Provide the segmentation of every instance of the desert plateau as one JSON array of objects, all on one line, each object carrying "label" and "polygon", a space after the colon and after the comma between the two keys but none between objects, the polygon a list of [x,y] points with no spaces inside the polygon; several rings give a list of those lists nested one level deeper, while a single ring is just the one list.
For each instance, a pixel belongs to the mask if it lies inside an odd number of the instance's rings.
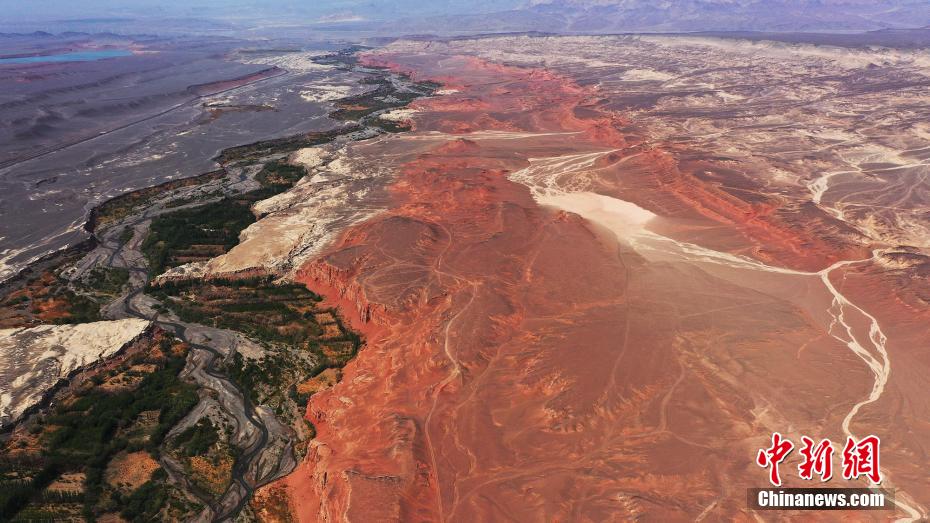
[{"label": "desert plateau", "polygon": [[[353,11],[335,11],[307,30],[272,17],[244,32],[242,20],[190,21],[183,34],[19,33],[0,38],[0,187],[0,521],[470,522],[499,521],[926,521],[930,516],[930,181],[930,14],[917,4],[888,1],[881,11],[842,1],[834,14],[804,1],[784,16],[746,2],[679,2],[681,10],[558,0],[520,4],[493,21],[459,15],[461,30],[446,29],[450,14],[398,18],[382,5],[380,26]],[[755,506],[756,490],[801,491],[875,495],[881,506]],[[906,26],[899,17],[923,17],[927,26]],[[792,30],[755,26],[776,19]]]}]

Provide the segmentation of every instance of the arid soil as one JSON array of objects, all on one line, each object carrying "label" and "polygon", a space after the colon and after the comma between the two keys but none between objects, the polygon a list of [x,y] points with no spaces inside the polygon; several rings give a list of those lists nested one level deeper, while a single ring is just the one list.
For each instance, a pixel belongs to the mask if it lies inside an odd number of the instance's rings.
[{"label": "arid soil", "polygon": [[[293,134],[225,149],[219,153],[220,170],[126,194],[94,209],[85,227],[94,240],[36,262],[0,288],[0,316],[8,352],[0,382],[1,424],[0,519],[76,519],[80,513],[103,520],[214,521],[254,517],[248,504],[255,489],[290,473],[306,453],[306,441],[316,434],[304,415],[308,397],[339,382],[341,367],[357,353],[363,338],[347,327],[338,308],[318,305],[322,298],[302,285],[287,281],[287,271],[302,264],[297,251],[276,246],[269,257],[257,257],[248,235],[268,236],[268,220],[286,218],[294,201],[308,206],[327,197],[315,193],[319,183],[350,201],[360,201],[384,183],[374,179],[379,170],[360,180],[340,180],[340,162],[332,161],[330,179],[288,162],[310,161],[306,151],[328,143],[337,150],[353,142],[408,128],[403,124],[380,119],[380,115],[435,91],[435,84],[417,83],[389,71],[357,67],[353,49],[314,58],[328,66],[301,58],[293,64],[365,76],[361,94],[351,95],[355,86],[343,90],[332,118],[346,124],[330,132]],[[373,207],[332,214],[314,234],[299,233],[290,239],[310,256],[342,227],[371,215]],[[234,247],[245,255],[219,264],[208,264]],[[125,347],[132,333],[127,325],[146,329]],[[246,265],[229,273],[232,260]],[[261,217],[262,227],[247,227]]]},{"label": "arid soil", "polygon": [[[365,56],[365,61],[443,84],[443,95],[412,104],[412,132],[355,144],[354,166],[370,163],[390,173],[385,210],[344,230],[335,242],[296,271],[297,278],[341,307],[368,344],[344,370],[339,384],[310,398],[307,415],[318,431],[307,456],[293,474],[259,492],[254,511],[277,520],[284,504],[299,521],[472,521],[751,520],[745,488],[766,485],[767,474],[753,460],[775,430],[793,439],[880,435],[885,486],[898,489],[896,512],[854,513],[858,519],[926,518],[930,489],[925,470],[926,417],[927,263],[923,156],[903,164],[896,159],[922,154],[928,136],[922,124],[900,122],[883,106],[883,133],[865,131],[861,113],[909,88],[894,79],[925,85],[921,56],[827,55],[805,47],[769,50],[783,69],[749,63],[739,50],[717,42],[530,38],[499,41],[401,42]],[[663,54],[684,57],[666,72],[640,65]],[[787,486],[802,486],[793,457],[782,465]],[[900,125],[899,153],[892,154],[891,126]],[[858,75],[861,98],[843,91]],[[693,77],[721,73],[718,87]],[[790,125],[783,117],[790,105],[797,116]],[[727,99],[741,78],[743,94]],[[839,479],[830,486],[866,486]],[[829,512],[824,521],[849,517]],[[831,186],[831,172],[845,183]]]}]

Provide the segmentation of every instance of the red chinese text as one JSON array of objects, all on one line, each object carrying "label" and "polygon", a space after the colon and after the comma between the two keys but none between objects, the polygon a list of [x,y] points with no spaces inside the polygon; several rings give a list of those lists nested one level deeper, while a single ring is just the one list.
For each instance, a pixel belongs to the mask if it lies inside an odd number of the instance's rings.
[{"label": "red chinese text", "polygon": [[877,436],[871,435],[862,439],[857,443],[852,437],[848,438],[842,454],[843,460],[843,477],[848,480],[852,480],[864,475],[873,483],[878,484],[882,480],[879,467],[879,460],[880,440]]},{"label": "red chinese text", "polygon": [[[854,437],[848,437],[842,452],[842,475],[844,479],[852,481],[864,476],[874,484],[880,484],[882,480],[880,469],[880,438],[873,434],[856,441]],[[829,481],[833,476],[833,463],[834,445],[829,439],[823,439],[815,445],[815,440],[807,436],[801,436],[802,445],[799,450],[801,459],[797,466],[799,477],[804,480],[813,480],[816,474],[822,483]],[[776,431],[771,438],[771,446],[758,450],[756,462],[760,467],[769,469],[769,481],[776,487],[783,486],[779,466],[791,453],[795,447],[794,443]]]},{"label": "red chinese text", "polygon": [[829,439],[823,439],[815,448],[814,440],[806,436],[802,436],[803,447],[799,451],[803,457],[803,461],[798,465],[799,475],[801,479],[812,480],[815,472],[823,483],[832,478],[832,458],[834,450],[832,443]]},{"label": "red chinese text", "polygon": [[772,445],[767,449],[760,449],[757,455],[756,462],[760,467],[766,468],[770,468],[770,482],[775,486],[781,486],[781,480],[779,472],[779,465],[788,455],[794,447],[793,443],[786,439],[783,439],[780,433],[775,432],[772,436]]}]

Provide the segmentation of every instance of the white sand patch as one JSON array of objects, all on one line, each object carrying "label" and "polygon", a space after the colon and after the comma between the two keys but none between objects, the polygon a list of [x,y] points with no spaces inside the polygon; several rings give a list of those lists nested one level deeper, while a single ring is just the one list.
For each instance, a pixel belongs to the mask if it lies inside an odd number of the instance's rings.
[{"label": "white sand patch", "polygon": [[655,214],[632,203],[607,196],[590,192],[580,192],[575,193],[540,195],[536,198],[539,203],[577,214],[589,221],[611,230],[621,240],[628,238],[644,231],[649,221],[655,218]]},{"label": "white sand patch", "polygon": [[0,329],[0,419],[5,424],[17,419],[29,408],[40,401],[44,393],[53,387],[58,381],[76,370],[110,356],[114,354],[141,334],[150,325],[150,321],[139,319],[112,320],[73,325],[46,325],[30,328]]},{"label": "white sand patch", "polygon": [[15,275],[19,268],[7,262],[17,255],[18,251],[7,249],[2,250],[4,251],[0,251],[0,282]]},{"label": "white sand patch", "polygon": [[323,165],[330,156],[325,149],[321,147],[307,147],[296,151],[289,157],[289,162],[295,165],[302,166],[309,171]]},{"label": "white sand patch", "polygon": [[631,69],[626,71],[622,75],[622,79],[626,81],[667,81],[676,77],[674,75],[655,70],[647,69]]},{"label": "white sand patch", "polygon": [[338,175],[351,176],[353,170],[352,165],[348,158],[340,156],[327,165],[327,170]]},{"label": "white sand patch", "polygon": [[[42,253],[32,257],[32,258],[15,263],[13,263],[13,259],[20,256],[29,249],[24,248],[19,249],[3,249],[0,253],[0,282],[4,281],[16,275],[22,268],[27,266],[48,253]],[[32,196],[28,199],[32,200]],[[68,230],[68,232],[74,228]]]},{"label": "white sand patch", "polygon": [[306,52],[288,53],[277,55],[255,56],[239,56],[237,60],[243,63],[254,64],[270,65],[294,72],[302,72],[324,70],[330,70],[335,67],[331,65],[320,64],[313,61],[314,58],[325,55],[330,53],[323,51],[304,51]]},{"label": "white sand patch", "polygon": [[405,122],[410,120],[419,111],[412,109],[408,109],[397,109],[386,112],[380,115],[381,119],[394,122]]},{"label": "white sand patch", "polygon": [[252,207],[253,212],[258,216],[263,216],[284,210],[297,204],[301,198],[303,193],[296,185],[293,189],[273,196],[255,203]]},{"label": "white sand patch", "polygon": [[[367,195],[371,184],[377,183],[373,179],[390,176],[391,168],[380,164],[360,163],[352,151],[352,145],[337,151],[318,153],[326,159],[331,154],[334,159],[315,168],[311,176],[306,176],[288,191],[256,203],[252,210],[263,217],[240,233],[240,243],[225,254],[209,261],[205,268],[207,275],[219,275],[252,270],[263,270],[271,274],[284,275],[300,267],[306,260],[315,255],[346,227],[370,217],[381,209],[372,206]],[[316,151],[306,153],[315,158]]]},{"label": "white sand patch", "polygon": [[442,89],[435,91],[434,95],[439,95],[439,96],[455,94],[460,92],[459,90],[455,89]]},{"label": "white sand patch", "polygon": [[304,207],[282,210],[269,215],[244,230],[240,236],[240,243],[229,252],[210,261],[207,268],[210,274],[232,273],[254,269],[272,269],[284,263],[293,261],[296,248],[304,244],[304,238],[309,235],[320,238],[328,236],[328,232],[319,225],[318,213],[325,212],[327,207],[335,210],[345,202],[334,193],[332,198],[325,199],[318,208]]},{"label": "white sand patch", "polygon": [[197,261],[188,263],[169,269],[155,278],[152,283],[157,285],[170,280],[184,280],[198,278],[202,278],[206,273],[206,261]]},{"label": "white sand patch", "polygon": [[726,92],[726,91],[719,90],[714,93],[719,98],[725,103],[730,103],[744,100],[746,97],[738,94]]},{"label": "white sand patch", "polygon": [[306,101],[316,103],[337,100],[348,96],[352,90],[352,86],[335,84],[319,84],[300,91],[300,97]]}]

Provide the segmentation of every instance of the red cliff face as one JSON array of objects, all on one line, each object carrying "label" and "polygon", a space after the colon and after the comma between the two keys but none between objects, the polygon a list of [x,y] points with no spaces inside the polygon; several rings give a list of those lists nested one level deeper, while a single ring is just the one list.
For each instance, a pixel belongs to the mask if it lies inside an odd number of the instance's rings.
[{"label": "red cliff face", "polygon": [[[538,205],[527,187],[507,178],[538,158],[616,150],[593,163],[584,189],[625,199],[668,219],[657,225],[666,236],[701,240],[721,251],[749,254],[782,266],[816,270],[859,249],[841,238],[795,227],[798,215],[775,196],[736,196],[684,169],[671,150],[641,146],[621,116],[596,110],[597,93],[551,73],[492,64],[472,58],[374,54],[366,62],[441,81],[459,93],[417,102],[416,132],[396,138],[400,161],[390,210],[345,232],[329,250],[300,269],[299,279],[340,306],[368,342],[334,388],[312,396],[306,416],[318,429],[307,456],[294,473],[258,494],[258,504],[286,501],[300,521],[373,521],[606,520],[642,517],[654,520],[690,520],[712,511],[714,519],[747,519],[744,487],[763,483],[751,460],[760,434],[788,426],[815,429],[843,418],[844,408],[824,414],[821,398],[827,396],[846,408],[867,393],[870,382],[860,360],[824,332],[823,304],[830,304],[818,278],[763,274],[743,287],[744,273],[728,267],[705,272],[692,265],[651,262],[584,218]],[[405,154],[405,141],[435,139],[436,145]],[[799,364],[805,368],[801,383],[785,382]],[[811,295],[812,305],[793,301],[797,295]],[[852,376],[841,384],[836,375]],[[450,135],[425,137],[435,131]]]}]

